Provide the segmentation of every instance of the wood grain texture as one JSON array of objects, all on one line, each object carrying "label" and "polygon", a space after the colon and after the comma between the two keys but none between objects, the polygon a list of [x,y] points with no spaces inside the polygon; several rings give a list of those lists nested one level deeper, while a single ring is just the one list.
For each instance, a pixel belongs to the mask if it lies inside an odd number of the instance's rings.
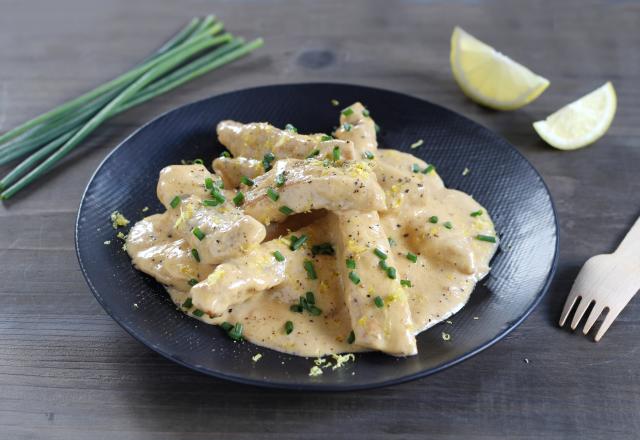
[{"label": "wood grain texture", "polygon": [[[601,439],[636,439],[640,430],[640,299],[633,300],[599,344],[557,327],[556,321],[576,273],[590,255],[612,251],[640,212],[640,87],[640,3],[629,1],[512,2],[508,1],[316,1],[251,0],[206,2],[198,0],[0,1],[0,132],[123,71],[150,52],[193,15],[217,13],[234,33],[265,38],[267,45],[252,56],[112,120],[41,183],[0,208],[0,439],[97,439],[241,438],[464,439]],[[505,340],[471,360],[430,378],[383,389],[342,394],[285,392],[242,386],[206,377],[170,363],[136,342],[113,322],[93,299],[79,271],[73,248],[74,217],[85,184],[101,159],[137,126],[172,107],[214,94],[255,85],[305,81],[350,82],[398,90],[436,102],[478,121],[509,139],[540,170],[555,199],[561,228],[561,254],[557,275],[546,298],[531,316]],[[473,105],[460,93],[449,72],[449,36],[456,23],[550,79],[552,85],[536,102],[517,112],[497,113]],[[608,135],[592,147],[572,153],[554,151],[537,138],[530,123],[612,79],[619,96],[619,111]]]}]

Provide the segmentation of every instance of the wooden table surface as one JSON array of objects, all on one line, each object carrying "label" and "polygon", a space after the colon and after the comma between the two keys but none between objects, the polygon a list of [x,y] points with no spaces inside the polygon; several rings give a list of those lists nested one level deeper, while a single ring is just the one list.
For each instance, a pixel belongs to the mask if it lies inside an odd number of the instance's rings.
[{"label": "wooden table surface", "polygon": [[[216,13],[236,34],[265,37],[266,46],[254,55],[114,119],[102,128],[81,149],[39,183],[0,208],[0,439],[100,439],[239,438],[464,439],[637,439],[640,435],[640,297],[630,303],[600,344],[557,327],[557,317],[577,271],[590,255],[611,251],[640,212],[640,3],[629,1],[514,2],[510,1],[319,1],[250,0],[205,2],[196,0],[0,1],[0,132],[122,72],[146,55],[192,16]],[[102,158],[139,125],[170,108],[210,95],[256,85],[307,81],[330,81],[366,84],[408,93],[454,109],[505,136],[536,166],[549,186],[558,210],[562,247],[557,274],[547,296],[526,322],[494,347],[460,365],[432,377],[383,389],[346,393],[303,393],[262,389],[216,380],[175,365],[135,341],[107,316],[91,295],[78,269],[73,242],[75,215],[85,184]],[[497,113],[476,106],[462,96],[449,71],[449,36],[456,23],[550,79],[552,85],[536,102],[517,112]],[[608,80],[613,81],[618,93],[618,114],[608,134],[593,147],[568,154],[551,149],[538,139],[530,124]]]}]

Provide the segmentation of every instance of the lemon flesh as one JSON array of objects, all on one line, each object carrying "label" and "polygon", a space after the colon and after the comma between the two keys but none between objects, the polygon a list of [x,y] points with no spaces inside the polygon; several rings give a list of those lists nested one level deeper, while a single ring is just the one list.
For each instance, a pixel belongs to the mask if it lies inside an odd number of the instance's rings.
[{"label": "lemon flesh", "polygon": [[521,107],[535,100],[550,85],[548,80],[534,73],[524,66],[514,61],[456,26],[451,37],[451,48],[450,61],[454,77],[462,90],[469,98],[482,105],[499,110],[513,110]]},{"label": "lemon flesh", "polygon": [[584,147],[594,142],[604,135],[610,126],[616,113],[617,103],[616,92],[610,81],[599,88],[579,99],[561,108],[542,121],[538,121],[533,124],[534,128],[543,140],[553,147],[564,150],[572,150]]}]

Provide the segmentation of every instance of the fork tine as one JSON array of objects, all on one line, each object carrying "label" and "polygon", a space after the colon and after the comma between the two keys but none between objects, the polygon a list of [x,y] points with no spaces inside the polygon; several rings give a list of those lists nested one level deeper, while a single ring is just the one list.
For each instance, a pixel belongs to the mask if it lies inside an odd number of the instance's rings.
[{"label": "fork tine", "polygon": [[587,309],[592,301],[587,300],[585,297],[582,297],[579,303],[570,326],[572,330],[575,330]]},{"label": "fork tine", "polygon": [[614,322],[621,310],[614,311],[610,309],[609,310],[606,316],[598,330],[594,339],[597,343],[601,339],[604,334],[608,329],[613,322]]},{"label": "fork tine", "polygon": [[596,302],[588,317],[583,330],[583,334],[587,334],[590,330],[601,314],[606,307],[599,304],[601,303]]},{"label": "fork tine", "polygon": [[560,327],[564,326],[565,323],[567,318],[574,306],[576,302],[580,297],[576,295],[571,292],[566,300],[561,316],[559,321],[559,325]]}]

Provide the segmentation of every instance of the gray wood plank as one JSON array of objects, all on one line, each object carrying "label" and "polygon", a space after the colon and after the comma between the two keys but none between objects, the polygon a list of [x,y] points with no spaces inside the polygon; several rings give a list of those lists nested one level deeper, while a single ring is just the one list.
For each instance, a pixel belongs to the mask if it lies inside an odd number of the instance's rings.
[{"label": "gray wood plank", "polygon": [[[0,208],[0,439],[83,439],[256,438],[277,439],[309,438],[568,439],[636,439],[640,430],[640,300],[633,300],[599,345],[555,326],[562,303],[580,266],[590,255],[610,251],[640,212],[640,123],[640,52],[640,3],[628,1],[511,2],[507,1],[316,1],[254,0],[202,2],[196,0],[86,1],[0,1],[0,132],[129,68],[194,15],[217,13],[234,33],[265,38],[267,45],[252,56],[115,118],[40,184]],[[110,320],[90,294],[77,267],[72,241],[75,213],[86,182],[101,159],[137,126],[173,107],[217,93],[264,84],[304,81],[352,82],[392,89],[425,98],[460,112],[505,136],[539,169],[550,188],[558,209],[561,231],[560,266],[547,298],[525,323],[496,346],[469,361],[430,378],[384,389],[352,393],[295,393],[242,386],[202,376],[168,362],[139,344]],[[518,112],[498,113],[475,106],[461,94],[451,76],[448,61],[450,31],[457,23],[552,80],[550,88],[535,102]],[[608,80],[612,80],[618,92],[619,110],[609,134],[594,146],[575,153],[562,153],[545,146],[532,131],[531,123]]]}]

